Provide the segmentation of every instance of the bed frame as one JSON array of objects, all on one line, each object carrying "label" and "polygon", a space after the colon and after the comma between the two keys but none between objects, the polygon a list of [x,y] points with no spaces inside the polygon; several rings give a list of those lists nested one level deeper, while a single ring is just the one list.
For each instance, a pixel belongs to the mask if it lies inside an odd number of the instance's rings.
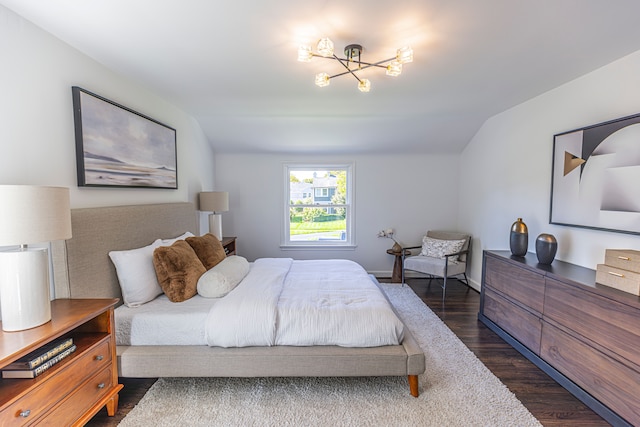
[{"label": "bed frame", "polygon": [[[333,346],[296,347],[292,346],[225,348],[202,346],[117,346],[119,376],[143,378],[154,377],[283,377],[408,376],[411,396],[419,396],[418,375],[425,371],[425,355],[406,327],[402,345],[367,348],[348,348]],[[198,235],[198,218],[194,205],[190,203],[163,204],[72,209],[72,238],[66,241],[53,242],[52,247],[56,298],[122,298],[115,269],[108,256],[108,251],[132,249],[148,245],[158,238],[171,238],[190,231]]]}]

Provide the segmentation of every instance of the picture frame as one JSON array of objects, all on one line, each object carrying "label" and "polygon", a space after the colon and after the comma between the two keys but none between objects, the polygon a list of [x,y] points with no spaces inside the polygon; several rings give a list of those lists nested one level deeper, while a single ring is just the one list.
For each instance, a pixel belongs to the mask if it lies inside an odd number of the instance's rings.
[{"label": "picture frame", "polygon": [[561,225],[632,234],[640,234],[640,142],[640,113],[602,123],[554,135],[550,215],[550,223]]},{"label": "picture frame", "polygon": [[74,85],[72,89],[76,151],[77,179],[79,187],[122,187],[145,188],[178,189],[176,130],[149,117]]}]

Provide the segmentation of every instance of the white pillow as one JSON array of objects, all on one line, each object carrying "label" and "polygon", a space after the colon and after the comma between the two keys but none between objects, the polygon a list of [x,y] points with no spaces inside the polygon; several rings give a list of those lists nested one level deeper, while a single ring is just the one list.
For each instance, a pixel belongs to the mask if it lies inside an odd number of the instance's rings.
[{"label": "white pillow", "polygon": [[170,246],[174,243],[179,240],[184,240],[189,237],[194,237],[193,233],[187,231],[183,234],[174,238],[164,239],[161,240],[162,244],[162,246]]},{"label": "white pillow", "polygon": [[152,300],[163,292],[158,282],[153,262],[153,251],[158,247],[163,245],[162,240],[158,239],[151,244],[142,248],[120,251],[110,251],[109,256],[115,266],[120,286],[124,304],[129,307],[136,307]]},{"label": "white pillow", "polygon": [[199,295],[208,298],[216,298],[224,296],[236,287],[247,274],[249,270],[249,263],[244,257],[233,255],[227,257],[202,275],[199,279],[197,285],[197,291]]},{"label": "white pillow", "polygon": [[[426,236],[423,236],[422,249],[420,255],[437,258],[445,258],[446,254],[456,253],[460,251],[464,245],[466,239],[456,240],[445,240],[437,239]],[[458,256],[448,258],[450,261],[457,262]]]}]

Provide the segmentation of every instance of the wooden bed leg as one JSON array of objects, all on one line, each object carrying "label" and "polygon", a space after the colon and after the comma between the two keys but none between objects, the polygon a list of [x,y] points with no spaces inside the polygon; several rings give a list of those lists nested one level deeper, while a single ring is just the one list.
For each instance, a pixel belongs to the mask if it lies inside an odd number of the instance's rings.
[{"label": "wooden bed leg", "polygon": [[408,379],[410,390],[410,394],[414,397],[419,397],[418,376],[419,375],[408,375]]}]

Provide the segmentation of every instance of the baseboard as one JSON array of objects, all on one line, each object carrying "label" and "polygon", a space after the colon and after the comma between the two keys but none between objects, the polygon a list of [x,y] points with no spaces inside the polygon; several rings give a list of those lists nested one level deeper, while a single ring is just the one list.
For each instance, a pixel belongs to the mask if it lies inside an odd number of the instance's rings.
[{"label": "baseboard", "polygon": [[[392,271],[368,271],[367,273],[373,276],[377,279],[380,278],[390,279],[392,276]],[[475,291],[480,292],[481,288],[481,284],[477,281],[468,278],[470,288],[474,289]],[[425,276],[415,272],[409,271],[405,271],[405,278],[424,278]]]},{"label": "baseboard", "polygon": [[390,270],[388,271],[367,271],[368,274],[371,275],[375,276],[377,278],[391,278],[392,274],[392,271]]}]

